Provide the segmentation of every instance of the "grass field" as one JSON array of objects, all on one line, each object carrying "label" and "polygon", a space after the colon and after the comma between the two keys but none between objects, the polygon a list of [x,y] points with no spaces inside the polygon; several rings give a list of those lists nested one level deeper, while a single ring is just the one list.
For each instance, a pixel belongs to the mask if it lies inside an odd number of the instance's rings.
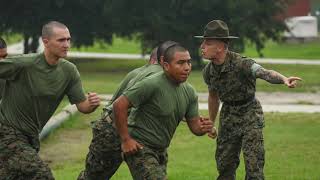
[{"label": "grass field", "polygon": [[[319,157],[320,147],[318,138],[320,126],[320,114],[270,113],[266,113],[265,142],[266,156],[265,173],[266,179],[279,180],[315,180],[320,178],[320,161]],[[59,129],[52,134],[42,143],[41,150],[41,155],[44,160],[49,163],[57,180],[67,180],[76,179],[77,175],[83,168],[86,155],[91,138],[90,121],[98,117],[101,110],[97,110],[94,114],[88,115],[77,115],[68,121]],[[189,131],[185,123],[181,123],[176,132],[169,150],[169,160],[168,169],[169,179],[178,180],[207,180],[212,179],[217,176],[216,166],[214,160],[215,142],[206,136],[200,137],[193,136]],[[113,178],[115,180],[126,180],[131,179],[127,166],[123,164]],[[238,179],[244,179],[244,173],[243,158],[237,172]],[[201,114],[207,117],[207,111],[202,111]]]},{"label": "grass field", "polygon": [[[265,47],[262,51],[264,57],[271,58],[307,59],[320,59],[320,49],[319,42],[292,43],[278,43],[271,41],[266,41]],[[92,46],[88,47],[83,47],[79,49],[73,47],[72,51],[94,52],[113,53],[122,53],[137,54],[141,53],[140,44],[136,39],[129,40],[127,39],[123,39],[118,37],[114,37],[114,41],[111,45],[98,41]],[[255,46],[251,43],[247,42],[245,46],[245,51],[241,54],[251,57],[258,57]],[[200,42],[199,45],[200,47]]]},{"label": "grass field", "polygon": [[[278,58],[299,59],[311,59],[309,60],[316,59],[320,60],[320,50],[319,41],[315,42],[297,43],[277,43],[270,41],[268,41],[265,46],[265,47],[262,51],[264,57],[271,58]],[[256,51],[254,46],[250,44],[248,44],[247,43],[245,52],[243,54],[249,57],[258,57],[258,53]]]},{"label": "grass field", "polygon": [[84,47],[78,48],[73,48],[70,50],[75,51],[90,52],[109,53],[120,53],[137,54],[141,53],[140,47],[140,43],[135,39],[130,39],[132,40],[121,38],[115,36],[114,35],[112,44],[108,44],[98,40],[95,42],[93,46]]},{"label": "grass field", "polygon": [[[129,71],[137,67],[141,66],[146,62],[143,60],[77,60],[79,61],[72,61],[75,62],[80,71],[84,87],[88,91],[95,91],[99,93],[113,93],[122,79],[126,74]],[[318,78],[319,66],[305,65],[270,65],[264,64],[263,66],[268,69],[273,69],[282,73],[287,76],[298,76],[303,79],[298,88],[292,89],[287,88],[282,85],[273,85],[261,80],[257,80],[257,91],[265,91],[269,92],[274,91],[306,92],[320,92],[320,79]],[[195,87],[198,92],[207,92],[207,88],[203,81],[201,71],[199,70],[193,70],[190,77],[188,81]]]},{"label": "grass field", "polygon": [[12,34],[5,34],[1,37],[6,41],[6,43],[8,46],[12,44],[17,43],[23,40],[23,36],[20,34],[14,33],[10,33]]}]

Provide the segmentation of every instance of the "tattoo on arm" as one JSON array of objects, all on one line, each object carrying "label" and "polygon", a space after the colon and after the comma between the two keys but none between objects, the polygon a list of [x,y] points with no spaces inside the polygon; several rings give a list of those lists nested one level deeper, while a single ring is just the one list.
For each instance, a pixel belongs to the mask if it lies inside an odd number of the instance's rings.
[{"label": "tattoo on arm", "polygon": [[256,77],[267,81],[268,82],[274,84],[283,84],[286,77],[279,73],[273,70],[267,70],[263,68],[259,68],[256,72]]}]

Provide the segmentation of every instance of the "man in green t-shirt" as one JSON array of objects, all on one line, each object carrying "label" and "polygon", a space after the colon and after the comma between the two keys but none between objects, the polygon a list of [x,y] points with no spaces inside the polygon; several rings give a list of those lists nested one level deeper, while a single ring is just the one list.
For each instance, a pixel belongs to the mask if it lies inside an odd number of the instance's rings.
[{"label": "man in green t-shirt", "polygon": [[44,126],[52,115],[66,94],[71,104],[76,104],[77,109],[83,113],[89,113],[94,111],[100,104],[100,100],[96,93],[89,93],[87,97],[84,95],[79,73],[75,65],[64,59],[67,55],[70,45],[70,34],[68,29],[63,23],[52,21],[43,26],[42,31],[42,39],[44,46],[44,52],[40,54],[34,54],[24,55],[8,58],[0,62],[0,79],[6,80],[6,86],[0,108],[0,177],[5,177],[5,179],[54,179],[49,167],[41,160],[38,154],[39,148],[39,134]]},{"label": "man in green t-shirt", "polygon": [[[121,148],[132,175],[135,180],[146,179],[166,179],[166,163],[167,165],[166,151],[177,127],[183,118],[185,118],[190,129],[194,134],[199,136],[212,131],[212,123],[208,118],[199,118],[198,107],[198,98],[196,93],[192,86],[186,81],[191,71],[191,59],[188,51],[180,45],[173,45],[166,50],[164,57],[163,67],[164,71],[144,79],[127,90],[115,101],[113,106],[115,115],[115,120],[116,128],[121,140]],[[134,107],[128,118],[127,112],[130,107]]]},{"label": "man in green t-shirt", "polygon": [[[124,91],[138,82],[145,78],[154,74],[162,71],[161,62],[164,53],[167,48],[177,43],[173,41],[164,41],[157,49],[152,51],[150,58],[149,64],[136,69],[130,72],[121,83],[118,89],[114,94],[110,102],[104,109],[101,118],[97,121],[93,122],[93,138],[90,145],[88,154],[87,154],[85,170],[80,173],[78,180],[103,179],[110,179],[119,167],[123,160],[121,156],[121,150],[119,136],[116,131],[114,127],[113,116],[113,103],[116,99],[122,95]],[[152,63],[153,59],[157,60]]]},{"label": "man in green t-shirt", "polygon": [[[262,108],[260,102],[255,98],[256,84],[256,79],[259,78],[273,84],[284,84],[290,88],[295,88],[298,80],[302,80],[298,77],[286,77],[275,71],[265,69],[250,58],[244,57],[237,53],[228,50],[229,40],[238,38],[234,36],[230,36],[227,24],[220,20],[213,20],[205,26],[203,36],[197,36],[195,37],[203,39],[201,46],[202,57],[211,61],[205,67],[203,71],[203,78],[208,87],[209,95],[208,99],[209,115],[214,124],[219,109],[220,99],[223,103],[220,114],[219,127],[219,133],[217,139],[216,158],[217,168],[219,172],[218,180],[232,180],[236,179],[236,170],[240,162],[240,152],[243,151],[246,174],[244,179],[253,179],[260,180],[264,179],[264,175],[263,171],[264,165],[264,141],[263,134],[264,120]],[[211,137],[215,138],[218,134],[214,131]]]},{"label": "man in green t-shirt", "polygon": [[[0,60],[1,60],[7,57],[8,53],[7,55],[7,46],[5,40],[0,37]],[[3,90],[4,92],[5,80],[0,79],[0,101],[1,101]]]}]

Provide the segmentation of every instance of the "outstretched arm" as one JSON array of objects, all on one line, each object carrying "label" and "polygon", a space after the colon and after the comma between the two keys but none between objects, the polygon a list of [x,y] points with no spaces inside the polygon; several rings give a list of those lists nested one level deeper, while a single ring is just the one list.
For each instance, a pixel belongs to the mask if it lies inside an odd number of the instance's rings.
[{"label": "outstretched arm", "polygon": [[116,99],[113,105],[113,108],[115,116],[115,123],[117,131],[119,134],[121,141],[121,146],[123,153],[127,154],[127,155],[136,153],[139,149],[142,149],[142,145],[141,145],[137,142],[129,135],[127,122],[128,114],[128,109],[132,106],[129,101],[127,97],[126,97],[122,95],[117,99]]},{"label": "outstretched arm", "polygon": [[284,84],[288,87],[291,88],[295,88],[297,84],[298,79],[299,81],[302,80],[301,78],[297,77],[288,77],[288,78],[281,74],[273,70],[267,70],[262,67],[257,70],[256,69],[255,76],[258,78],[265,80],[270,83],[275,84]]}]

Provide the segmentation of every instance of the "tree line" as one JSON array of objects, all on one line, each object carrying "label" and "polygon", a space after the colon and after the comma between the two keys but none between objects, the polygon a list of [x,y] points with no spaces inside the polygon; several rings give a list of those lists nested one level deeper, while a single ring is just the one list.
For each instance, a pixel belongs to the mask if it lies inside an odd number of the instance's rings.
[{"label": "tree line", "polygon": [[267,39],[279,40],[282,32],[287,29],[284,22],[276,16],[282,14],[292,0],[182,0],[92,0],[88,1],[84,0],[31,0],[27,1],[13,0],[2,0],[0,8],[0,35],[6,33],[12,32],[22,34],[24,39],[24,53],[35,52],[38,46],[38,39],[41,34],[41,28],[43,24],[51,20],[56,20],[64,23],[69,27],[72,37],[72,42],[76,47],[92,45],[96,39],[102,40],[110,44],[114,35],[121,37],[130,38],[134,36],[141,42],[142,53],[149,52],[153,47],[162,42],[169,39],[180,42],[189,49],[192,55],[195,59],[199,59],[198,52],[199,42],[193,36],[202,34],[204,26],[211,20],[216,19],[221,19],[227,23],[232,34],[241,38],[233,41],[231,48],[240,52],[244,50],[244,45],[245,41],[250,41],[256,45],[257,52],[261,53]]}]

